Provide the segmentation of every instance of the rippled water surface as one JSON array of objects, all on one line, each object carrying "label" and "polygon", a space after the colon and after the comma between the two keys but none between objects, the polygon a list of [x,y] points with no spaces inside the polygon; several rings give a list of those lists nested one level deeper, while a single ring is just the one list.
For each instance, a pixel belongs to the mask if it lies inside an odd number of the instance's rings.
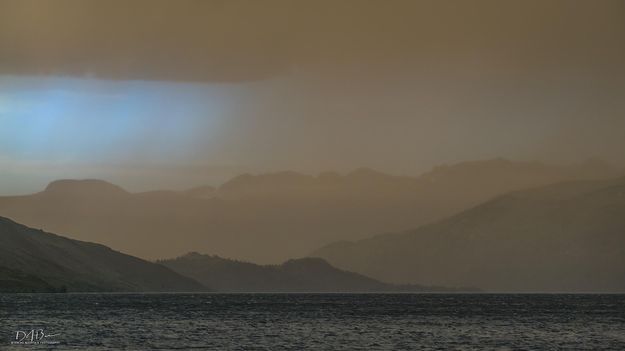
[{"label": "rippled water surface", "polygon": [[[137,350],[176,349],[259,350],[270,349],[315,350],[468,349],[589,349],[625,350],[625,295],[554,295],[370,294],[4,294],[0,294],[0,350],[46,349],[67,350]],[[19,331],[23,344],[12,344]],[[24,335],[34,329],[34,337]]]}]

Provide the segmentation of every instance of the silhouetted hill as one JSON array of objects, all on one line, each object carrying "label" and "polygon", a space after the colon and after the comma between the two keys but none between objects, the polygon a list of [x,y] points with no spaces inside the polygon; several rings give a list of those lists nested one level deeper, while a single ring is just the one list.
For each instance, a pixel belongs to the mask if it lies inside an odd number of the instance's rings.
[{"label": "silhouetted hill", "polygon": [[506,192],[568,180],[615,177],[619,172],[598,161],[570,166],[556,166],[533,162],[515,162],[498,159],[439,167],[419,177],[394,176],[368,169],[360,169],[345,175],[329,172],[313,176],[290,172],[237,176],[218,188],[201,187],[183,191],[155,191],[133,194],[109,183],[94,180],[53,182],[44,192],[26,196],[0,197],[0,214],[30,226],[64,234],[72,238],[100,243],[143,258],[171,257],[193,250],[207,251],[262,263],[277,263],[292,257],[301,257],[318,247],[337,240],[356,240],[384,232],[393,232],[416,227],[450,216]]},{"label": "silhouetted hill", "polygon": [[528,190],[509,193],[452,217],[410,232],[381,235],[351,243],[345,241],[329,245],[313,253],[314,257],[322,257],[338,267],[388,281],[455,286],[476,286],[486,290],[507,291],[574,291],[625,292],[625,178],[607,181],[585,181],[567,182]]},{"label": "silhouetted hill", "polygon": [[102,245],[68,239],[60,236],[29,228],[0,216],[0,291],[58,291],[67,289],[69,291],[191,291],[206,290],[202,285],[190,279],[177,274],[165,267],[114,251]]},{"label": "silhouetted hill", "polygon": [[317,258],[292,259],[280,265],[271,265],[263,266],[251,263],[195,253],[190,253],[174,259],[157,261],[161,264],[181,274],[192,278],[211,288],[221,292],[354,292],[409,291],[456,291],[448,288],[427,287],[415,285],[396,285],[383,283],[362,275],[337,269],[333,267],[324,260]]},{"label": "silhouetted hill", "polygon": [[120,187],[105,181],[93,179],[79,180],[58,180],[50,183],[42,193],[48,196],[52,196],[56,195],[61,196],[78,196],[82,197],[107,196],[118,196],[129,195],[126,191]]}]

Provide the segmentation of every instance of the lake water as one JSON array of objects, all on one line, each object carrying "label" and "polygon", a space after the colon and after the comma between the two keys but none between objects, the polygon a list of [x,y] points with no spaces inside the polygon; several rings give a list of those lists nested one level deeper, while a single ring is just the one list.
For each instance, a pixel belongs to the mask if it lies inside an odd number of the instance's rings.
[{"label": "lake water", "polygon": [[[0,350],[48,349],[59,350],[149,350],[166,349],[267,350],[307,350],[478,349],[524,350],[549,349],[625,350],[625,295],[535,295],[457,294],[0,294]],[[23,344],[14,344],[17,333]]]}]

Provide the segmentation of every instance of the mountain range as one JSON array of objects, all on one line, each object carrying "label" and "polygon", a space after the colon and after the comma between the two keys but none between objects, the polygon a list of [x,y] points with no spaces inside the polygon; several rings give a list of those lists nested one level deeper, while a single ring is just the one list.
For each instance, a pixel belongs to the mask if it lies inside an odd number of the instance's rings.
[{"label": "mountain range", "polygon": [[337,267],[391,282],[418,282],[422,284],[457,286],[474,285],[489,291],[566,292],[625,292],[625,177],[611,180],[573,181],[504,194],[449,218],[406,232],[384,234],[353,242],[336,242],[313,252],[311,256],[323,258]]},{"label": "mountain range", "polygon": [[101,243],[126,253],[148,259],[177,256],[190,251],[209,252],[265,264],[274,264],[295,257],[303,257],[315,249],[331,242],[360,240],[380,233],[401,231],[437,221],[488,200],[502,193],[565,181],[584,179],[606,179],[623,173],[600,161],[594,161],[568,166],[557,166],[534,162],[518,162],[496,159],[438,167],[418,177],[394,176],[367,169],[360,169],[345,175],[329,172],[313,176],[290,172],[238,176],[216,188],[204,186],[182,191],[158,191],[131,193],[118,186],[99,180],[62,180],[53,182],[43,191],[32,195],[0,197],[0,215],[30,226],[66,235],[74,239]]}]

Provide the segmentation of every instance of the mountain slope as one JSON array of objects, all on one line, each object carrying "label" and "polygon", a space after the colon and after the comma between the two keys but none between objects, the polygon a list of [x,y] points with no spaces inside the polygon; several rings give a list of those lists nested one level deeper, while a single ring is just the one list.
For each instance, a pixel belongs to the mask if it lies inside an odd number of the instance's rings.
[{"label": "mountain slope", "polygon": [[75,239],[101,243],[127,253],[148,259],[176,256],[193,250],[214,252],[226,257],[238,257],[260,263],[277,263],[292,257],[301,257],[318,247],[337,240],[357,240],[383,232],[392,232],[420,226],[459,212],[502,193],[566,180],[613,177],[618,172],[598,161],[570,166],[555,166],[532,162],[515,162],[497,159],[438,167],[419,177],[393,176],[367,169],[360,169],[345,175],[326,173],[314,176],[288,172],[237,176],[218,188],[202,187],[183,192],[157,191],[134,194],[108,183],[94,180],[78,181],[69,180],[53,182],[44,192],[26,196],[0,197],[0,214],[30,226],[64,234]]},{"label": "mountain slope", "polygon": [[60,236],[29,228],[0,216],[0,290],[45,291],[52,289],[66,289],[70,291],[196,291],[205,289],[202,285],[188,278],[181,276],[162,266],[114,251],[102,245],[68,239]]},{"label": "mountain slope", "polygon": [[183,256],[169,260],[157,261],[183,275],[190,277],[218,291],[225,292],[360,292],[403,291],[453,291],[453,289],[435,288],[412,285],[396,285],[388,284],[354,273],[336,269],[323,260],[316,258],[307,258],[290,260],[280,265],[270,266],[265,266],[194,253],[190,253]]},{"label": "mountain slope", "polygon": [[625,291],[625,177],[612,181],[590,181],[570,182],[507,194],[447,219],[406,233],[381,235],[356,242],[338,242],[317,250],[312,256],[321,257],[339,267],[389,281],[402,282],[420,282],[425,284],[475,286],[488,290],[517,291]]},{"label": "mountain slope", "polygon": [[63,291],[63,288],[56,288],[40,278],[36,276],[25,273],[21,271],[0,267],[0,293],[34,292],[52,292]]}]

